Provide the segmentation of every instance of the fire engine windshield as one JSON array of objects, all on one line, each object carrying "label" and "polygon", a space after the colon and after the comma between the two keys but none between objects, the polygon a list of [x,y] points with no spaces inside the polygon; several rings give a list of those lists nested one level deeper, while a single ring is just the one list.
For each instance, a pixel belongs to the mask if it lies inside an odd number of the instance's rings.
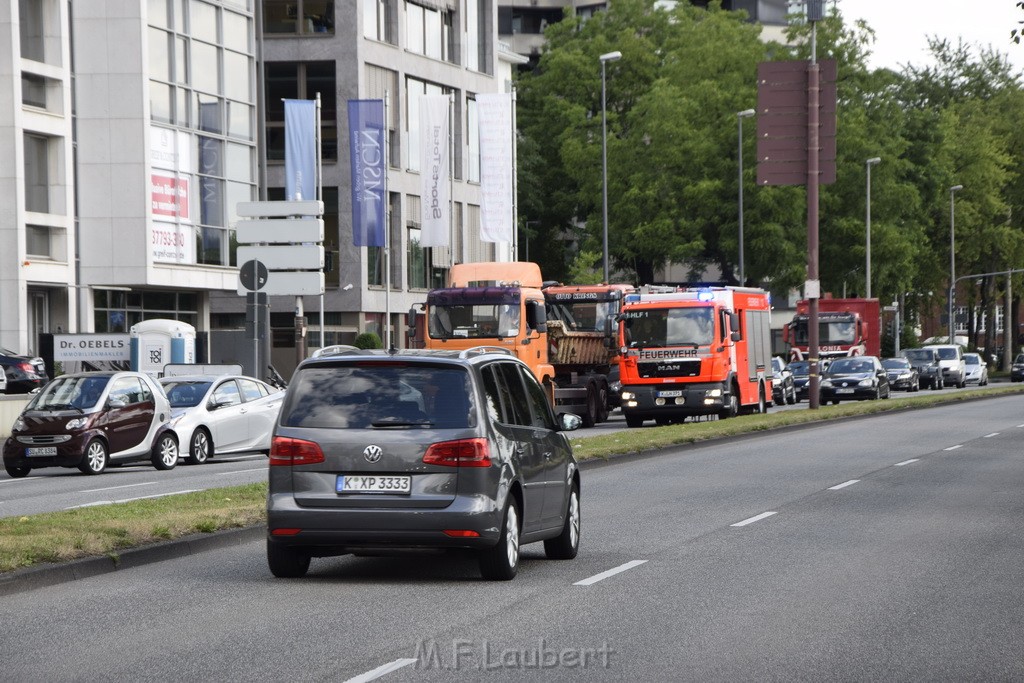
[{"label": "fire engine windshield", "polygon": [[635,347],[645,347],[698,346],[709,345],[713,342],[714,326],[714,313],[712,307],[689,307],[683,308],[649,309],[628,312],[625,319],[625,339],[628,346]]},{"label": "fire engine windshield", "polygon": [[428,320],[430,337],[436,339],[471,338],[493,338],[514,337],[518,335],[520,322],[519,307],[511,304],[453,304],[431,306]]},{"label": "fire engine windshield", "polygon": [[[855,343],[856,333],[856,323],[852,320],[819,320],[819,345],[848,345]],[[809,344],[808,333],[808,323],[805,318],[794,322],[794,342],[798,345],[805,346]]]}]

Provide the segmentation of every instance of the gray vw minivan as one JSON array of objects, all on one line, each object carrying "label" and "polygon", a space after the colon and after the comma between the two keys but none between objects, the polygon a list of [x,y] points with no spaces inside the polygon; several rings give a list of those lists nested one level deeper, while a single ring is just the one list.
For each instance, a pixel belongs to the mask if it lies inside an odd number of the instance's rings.
[{"label": "gray vw minivan", "polygon": [[291,379],[270,447],[267,554],[270,571],[277,577],[299,577],[307,573],[311,558],[347,554],[381,554],[393,549],[468,549],[477,553],[482,576],[495,580],[511,580],[518,572],[520,545],[543,540],[548,558],[573,559],[580,541],[580,474],[565,432],[579,427],[580,419],[572,414],[554,415],[545,391],[527,366],[504,349],[485,347],[461,351],[400,350],[392,351],[347,350],[302,362]]}]

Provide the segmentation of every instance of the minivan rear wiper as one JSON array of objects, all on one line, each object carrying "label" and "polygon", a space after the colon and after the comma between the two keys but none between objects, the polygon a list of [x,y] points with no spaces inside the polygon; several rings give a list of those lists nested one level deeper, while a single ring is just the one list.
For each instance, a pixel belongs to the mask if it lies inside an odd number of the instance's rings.
[{"label": "minivan rear wiper", "polygon": [[370,424],[375,428],[396,427],[430,427],[434,425],[434,422],[429,420],[404,420],[396,418],[385,418],[383,419],[374,421]]}]

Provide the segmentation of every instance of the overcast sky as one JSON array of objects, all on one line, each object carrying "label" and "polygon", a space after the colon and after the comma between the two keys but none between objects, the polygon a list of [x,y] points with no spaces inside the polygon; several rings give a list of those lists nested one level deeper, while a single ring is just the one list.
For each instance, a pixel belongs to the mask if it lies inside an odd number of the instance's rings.
[{"label": "overcast sky", "polygon": [[1007,55],[1018,71],[1024,71],[1024,41],[1019,46],[1009,40],[1010,30],[1022,27],[1017,23],[1024,19],[1024,11],[1015,5],[1018,0],[838,0],[839,11],[848,23],[856,19],[864,19],[876,33],[876,42],[871,48],[870,66],[896,68],[907,63],[924,66],[932,64],[927,48],[927,36],[937,36],[948,39],[954,46],[960,37],[969,45],[991,46]]}]

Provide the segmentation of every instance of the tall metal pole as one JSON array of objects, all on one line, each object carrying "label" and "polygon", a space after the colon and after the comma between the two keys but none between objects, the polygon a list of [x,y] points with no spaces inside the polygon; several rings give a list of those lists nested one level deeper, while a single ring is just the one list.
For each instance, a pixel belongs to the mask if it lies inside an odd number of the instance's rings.
[{"label": "tall metal pole", "polygon": [[1005,298],[1004,321],[1003,327],[1004,331],[1003,348],[1003,368],[1007,369],[1011,367],[1012,349],[1015,339],[1012,315],[1012,277],[1013,271],[1006,272],[1007,278]]},{"label": "tall metal pole", "polygon": [[808,319],[809,407],[812,411],[820,408],[819,346],[819,303],[820,291],[819,268],[819,236],[818,231],[819,209],[819,97],[820,68],[816,61],[816,17],[809,13],[808,17],[811,21],[811,57],[808,72],[808,117],[807,180],[808,284],[805,295],[808,300]]},{"label": "tall metal pole", "polygon": [[950,286],[948,307],[949,323],[949,344],[955,343],[954,339],[955,331],[954,308],[955,286],[956,281],[955,272],[955,193],[964,187],[961,185],[956,185],[949,188],[950,194],[950,232],[951,236],[950,259]]},{"label": "tall metal pole", "polygon": [[866,272],[866,298],[872,298],[871,287],[871,166],[878,164],[882,160],[878,157],[874,157],[866,160]]},{"label": "tall metal pole", "polygon": [[600,55],[601,69],[601,97],[602,119],[602,186],[603,208],[603,283],[610,283],[609,264],[608,227],[607,159],[606,91],[606,62],[621,59],[621,52],[617,51]]},{"label": "tall metal pole", "polygon": [[384,348],[389,350],[393,348],[391,341],[391,318],[390,309],[391,275],[391,208],[388,179],[389,158],[388,131],[390,104],[390,95],[389,90],[385,90],[384,97],[384,151],[385,167],[384,177],[385,227],[384,253],[385,267],[385,323],[384,328],[385,338],[383,342]]},{"label": "tall metal pole", "polygon": [[739,285],[744,287],[746,282],[745,273],[744,236],[744,221],[743,198],[744,187],[743,176],[743,118],[755,115],[755,110],[747,109],[737,113],[738,127],[738,236]]}]

